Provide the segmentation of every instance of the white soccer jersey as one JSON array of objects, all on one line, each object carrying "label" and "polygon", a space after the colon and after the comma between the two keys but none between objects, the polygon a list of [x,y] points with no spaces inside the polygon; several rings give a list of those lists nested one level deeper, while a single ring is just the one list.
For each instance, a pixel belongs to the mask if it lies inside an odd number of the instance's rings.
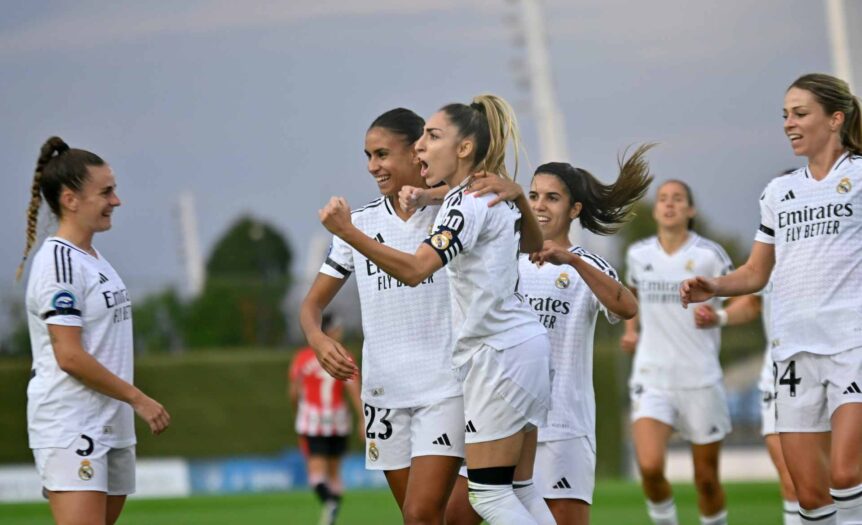
[{"label": "white soccer jersey", "polygon": [[518,294],[518,263],[521,213],[511,202],[505,202],[492,207],[487,204],[497,196],[491,193],[480,197],[463,193],[469,184],[470,178],[448,192],[434,222],[434,234],[424,241],[433,247],[447,267],[452,299],[455,336],[454,364],[458,367],[466,363],[483,344],[499,350],[513,347],[533,337],[546,333],[529,307]]},{"label": "white soccer jersey", "polygon": [[[461,394],[461,387],[452,364],[452,322],[448,283],[445,272],[437,271],[414,289],[395,279],[338,237],[333,237],[331,250],[319,272],[337,278],[346,278],[355,271],[360,299],[364,337],[362,367],[362,399],[371,406],[389,408],[406,408],[430,405],[443,399]],[[352,222],[362,232],[397,250],[413,253],[427,236],[439,207],[430,206],[417,210],[405,223],[395,212],[388,198],[381,197],[352,213]]]},{"label": "white soccer jersey", "polygon": [[48,332],[48,325],[80,326],[83,348],[108,370],[129,383],[133,383],[133,351],[131,302],[125,285],[113,268],[100,254],[96,257],[81,250],[66,240],[56,237],[49,237],[34,256],[27,287],[26,303],[33,358],[32,376],[27,389],[29,442],[31,448],[66,447],[82,434],[113,448],[123,448],[135,444],[134,413],[130,405],[94,391],[59,368]]},{"label": "white soccer jersey", "polygon": [[[607,311],[573,267],[569,265],[544,264],[540,267],[530,262],[528,256],[522,255],[519,261],[519,271],[521,278],[519,289],[548,331],[551,344],[551,361],[554,372],[552,387],[552,403],[547,426],[539,429],[539,441],[544,442],[587,436],[595,448],[595,397],[593,387],[593,348],[595,327],[599,310],[603,311],[610,322],[615,323],[620,319]],[[574,247],[569,250],[613,278],[619,279],[615,270],[603,259],[579,247]]]},{"label": "white soccer jersey", "polygon": [[783,361],[802,351],[822,355],[830,355],[862,346],[862,220],[859,213],[862,205],[862,157],[845,154],[839,158],[825,178],[819,181],[815,180],[807,167],[774,179],[768,184],[760,200],[761,224],[754,240],[775,246],[775,264],[772,274],[774,293],[770,343],[773,361]]},{"label": "white soccer jersey", "polygon": [[[698,329],[695,324],[693,308],[685,309],[680,304],[679,285],[683,280],[699,275],[710,277],[724,275],[732,269],[732,264],[723,247],[690,231],[687,241],[673,254],[666,253],[655,236],[633,244],[627,251],[627,285],[637,289],[639,303],[640,333],[630,383],[665,389],[698,388],[716,383],[723,377],[718,358],[720,346],[720,328]],[[713,299],[710,304],[716,309],[720,308],[721,300]]]}]

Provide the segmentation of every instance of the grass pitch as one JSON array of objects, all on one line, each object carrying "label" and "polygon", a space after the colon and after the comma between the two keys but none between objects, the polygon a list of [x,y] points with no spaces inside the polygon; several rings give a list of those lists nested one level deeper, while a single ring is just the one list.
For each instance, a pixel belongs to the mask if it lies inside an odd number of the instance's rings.
[{"label": "grass pitch", "polygon": [[[244,524],[267,525],[315,525],[319,515],[319,507],[311,492],[292,492],[288,493],[195,497],[184,499],[143,500],[131,498],[117,525],[237,525]],[[730,522],[734,525],[782,525],[781,500],[777,484],[763,483],[727,483],[725,487],[727,494]],[[603,481],[598,484],[592,509],[592,525],[650,525],[639,486],[631,482]],[[390,494],[385,491],[354,491],[346,494],[339,522],[345,525],[381,525],[401,523],[400,515]],[[31,504],[0,504],[0,523],[7,525],[39,525],[52,523],[47,503]],[[681,524],[698,524],[695,492],[692,485],[674,486]]]}]

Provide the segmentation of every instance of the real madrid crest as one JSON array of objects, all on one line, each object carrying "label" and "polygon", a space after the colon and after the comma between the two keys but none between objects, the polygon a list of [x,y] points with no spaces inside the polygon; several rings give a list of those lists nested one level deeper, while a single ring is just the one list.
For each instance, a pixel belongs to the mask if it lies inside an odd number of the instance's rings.
[{"label": "real madrid crest", "polygon": [[368,457],[372,462],[376,462],[379,458],[379,450],[376,445],[375,441],[371,441],[368,448]]},{"label": "real madrid crest", "polygon": [[80,467],[78,471],[79,478],[84,481],[90,481],[94,475],[94,470],[89,460],[82,460]]},{"label": "real madrid crest", "polygon": [[839,194],[847,194],[852,188],[851,180],[847,177],[843,177],[839,182],[836,189]]},{"label": "real madrid crest", "polygon": [[694,260],[690,259],[686,262],[685,266],[685,270],[689,272],[692,272],[694,269]]},{"label": "real madrid crest", "polygon": [[446,250],[449,246],[452,237],[452,233],[448,231],[443,231],[443,232],[436,234],[431,237],[431,243],[436,249],[441,250]]},{"label": "real madrid crest", "polygon": [[570,279],[568,273],[562,271],[555,281],[555,284],[558,289],[567,289],[570,285]]}]

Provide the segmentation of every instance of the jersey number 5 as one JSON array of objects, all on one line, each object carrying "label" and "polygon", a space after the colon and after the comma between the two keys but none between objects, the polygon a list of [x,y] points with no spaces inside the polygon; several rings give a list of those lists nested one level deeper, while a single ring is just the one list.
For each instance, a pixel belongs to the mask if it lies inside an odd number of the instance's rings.
[{"label": "jersey number 5", "polygon": [[[379,410],[372,406],[365,404],[364,412],[367,420],[366,427],[366,437],[369,439],[375,439],[385,440],[392,436],[393,430],[392,424],[387,418],[389,417],[391,410],[389,409],[382,409]],[[371,431],[371,429],[374,424],[376,415],[379,415],[379,422],[384,425],[385,431],[382,433],[376,433]],[[385,410],[385,414],[380,414],[380,410]]]}]

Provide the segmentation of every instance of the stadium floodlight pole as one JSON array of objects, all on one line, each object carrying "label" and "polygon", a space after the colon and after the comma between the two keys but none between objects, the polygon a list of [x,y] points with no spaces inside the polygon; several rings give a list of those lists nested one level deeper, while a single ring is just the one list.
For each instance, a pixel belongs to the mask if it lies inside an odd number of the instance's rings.
[{"label": "stadium floodlight pole", "polygon": [[833,70],[836,76],[847,81],[851,89],[855,94],[853,71],[849,46],[849,36],[847,32],[847,19],[844,0],[825,0],[827,24],[831,48]]},{"label": "stadium floodlight pole", "polygon": [[184,264],[186,276],[186,292],[190,298],[197,297],[203,290],[205,275],[205,267],[200,246],[193,193],[185,191],[179,195],[178,204],[178,219],[180,224],[181,246],[181,255]]},{"label": "stadium floodlight pole", "polygon": [[[569,157],[566,145],[566,133],[562,110],[559,104],[553,81],[552,69],[547,42],[547,36],[542,9],[539,0],[520,0],[523,38],[526,49],[526,60],[527,78],[531,96],[531,104],[538,132],[540,156],[539,164],[552,161],[569,162]],[[581,228],[577,222],[573,222],[569,235],[571,242],[576,245],[581,245]]]}]

